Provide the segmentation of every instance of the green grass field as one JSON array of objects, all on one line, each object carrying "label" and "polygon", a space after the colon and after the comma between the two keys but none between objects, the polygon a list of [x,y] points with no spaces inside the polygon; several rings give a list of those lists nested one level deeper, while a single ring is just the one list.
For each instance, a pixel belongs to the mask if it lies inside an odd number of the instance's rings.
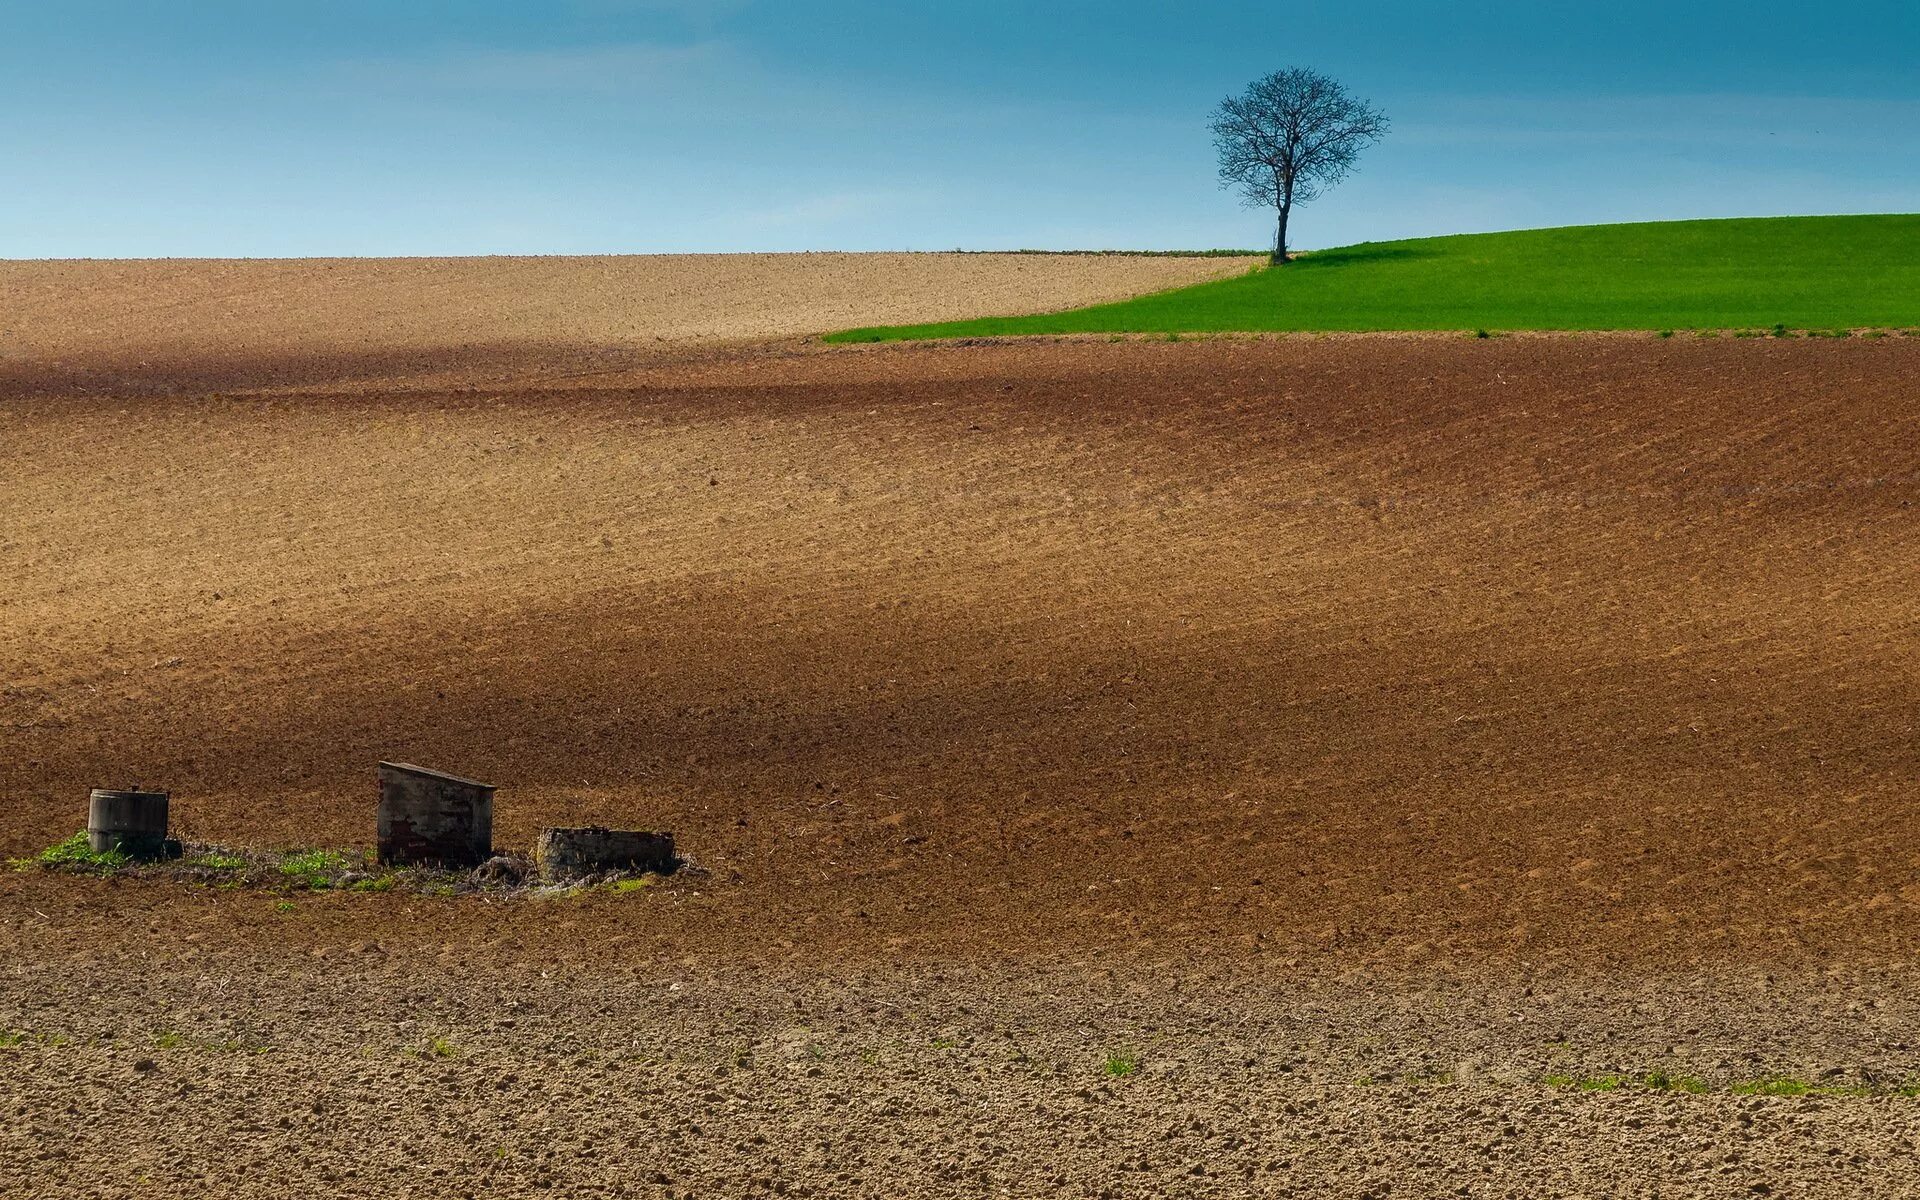
[{"label": "green grass field", "polygon": [[1243,331],[1522,330],[1892,329],[1920,326],[1920,214],[1713,220],[1575,227],[1370,243],[1312,253],[1286,266],[1120,302],[1064,312],[852,330],[827,337],[834,342],[1066,333],[1170,333]]}]

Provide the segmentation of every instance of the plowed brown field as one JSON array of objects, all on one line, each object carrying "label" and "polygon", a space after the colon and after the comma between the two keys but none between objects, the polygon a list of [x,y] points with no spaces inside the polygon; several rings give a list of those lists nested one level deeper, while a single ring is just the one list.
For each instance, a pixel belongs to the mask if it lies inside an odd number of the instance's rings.
[{"label": "plowed brown field", "polygon": [[[434,1170],[448,1194],[520,1189],[660,1194],[1395,1194],[1568,1192],[1896,1194],[1919,1110],[1910,1099],[1740,1100],[1726,1086],[1776,1072],[1879,1088],[1920,1074],[1903,1030],[1920,919],[1919,748],[1919,341],[1425,337],[731,350],[458,386],[315,387],[306,353],[250,357],[245,394],[206,394],[198,367],[142,367],[105,396],[17,364],[0,418],[1,851],[22,854],[79,826],[87,787],[137,782],[173,790],[177,822],[201,838],[286,845],[367,845],[374,760],[429,762],[498,783],[500,844],[553,822],[668,826],[707,872],[637,896],[499,903],[397,896],[277,897],[21,874],[0,878],[0,1024],[31,1036],[0,1063],[19,1082],[0,1183],[66,1178],[77,1195],[139,1191],[91,1159],[126,1130],[122,1086],[196,1131],[138,1159],[151,1188],[391,1190],[393,1154]],[[1548,1073],[1697,1071],[1715,1094],[1553,1092]],[[1138,1076],[1103,1076],[1102,1054],[1137,1050]],[[450,1061],[408,1056],[437,1033],[460,1046]]]},{"label": "plowed brown field", "polygon": [[380,756],[443,764],[500,784],[503,845],[556,821],[664,822],[726,880],[719,903],[753,923],[866,911],[874,928],[916,938],[1232,936],[1268,944],[1703,949],[1725,942],[1909,950],[1920,880],[1910,816],[1919,640],[1909,588],[1920,567],[1915,343],[1424,339],[944,348],[788,356],[757,375],[730,363],[594,387],[409,396],[31,401],[10,406],[4,443],[8,763],[0,837],[16,853],[73,828],[89,785],[165,784],[191,830],[281,845],[366,843],[368,766]]},{"label": "plowed brown field", "polygon": [[1056,310],[1129,297],[1244,272],[1259,259],[1085,255],[823,253],[808,254],[279,260],[0,261],[0,385],[122,391],[147,385],[189,390],[265,381],[339,384],[346,381],[515,380],[592,372],[702,345],[814,334],[872,323]]}]

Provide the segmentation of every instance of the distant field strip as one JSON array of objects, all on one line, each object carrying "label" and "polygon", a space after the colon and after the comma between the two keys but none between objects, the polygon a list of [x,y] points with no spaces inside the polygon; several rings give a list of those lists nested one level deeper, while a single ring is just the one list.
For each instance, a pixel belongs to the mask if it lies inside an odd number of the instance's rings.
[{"label": "distant field strip", "polygon": [[1920,214],[1736,219],[1577,227],[1370,243],[1310,254],[1287,266],[1122,301],[1060,312],[848,330],[826,340],[848,342],[1034,334],[1438,330],[1896,329],[1920,326]]},{"label": "distant field strip", "polygon": [[389,378],[564,375],[692,346],[807,335],[857,324],[974,317],[999,312],[1046,311],[1111,301],[1238,274],[1259,260],[1219,255],[823,253],[370,259],[0,261],[0,394],[21,379],[43,386],[126,387],[157,379],[209,390],[311,379]]}]

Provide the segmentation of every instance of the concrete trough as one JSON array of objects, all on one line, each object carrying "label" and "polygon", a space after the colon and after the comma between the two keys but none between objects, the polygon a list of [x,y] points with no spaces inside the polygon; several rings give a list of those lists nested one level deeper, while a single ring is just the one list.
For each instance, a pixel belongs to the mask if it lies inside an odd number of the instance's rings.
[{"label": "concrete trough", "polygon": [[613,871],[673,873],[679,865],[672,833],[618,830],[601,827],[545,828],[536,840],[534,856],[536,867],[541,877],[550,881]]},{"label": "concrete trough", "polygon": [[379,804],[377,838],[378,860],[384,864],[432,864],[450,867],[473,867],[492,856],[492,815],[494,786],[407,763],[381,762],[378,767]]},{"label": "concrete trough", "polygon": [[119,852],[133,859],[154,860],[179,856],[181,843],[168,838],[170,793],[132,790],[95,789],[90,792],[87,828],[88,842],[93,851],[101,853]]}]

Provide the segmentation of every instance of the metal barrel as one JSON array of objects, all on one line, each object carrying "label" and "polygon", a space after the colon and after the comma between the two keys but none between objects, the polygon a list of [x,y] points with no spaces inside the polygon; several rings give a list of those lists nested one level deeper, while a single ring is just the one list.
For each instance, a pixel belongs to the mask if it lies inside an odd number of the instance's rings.
[{"label": "metal barrel", "polygon": [[160,858],[166,854],[170,793],[103,789],[93,789],[90,794],[87,830],[90,847],[97,852],[118,851],[134,858]]}]

